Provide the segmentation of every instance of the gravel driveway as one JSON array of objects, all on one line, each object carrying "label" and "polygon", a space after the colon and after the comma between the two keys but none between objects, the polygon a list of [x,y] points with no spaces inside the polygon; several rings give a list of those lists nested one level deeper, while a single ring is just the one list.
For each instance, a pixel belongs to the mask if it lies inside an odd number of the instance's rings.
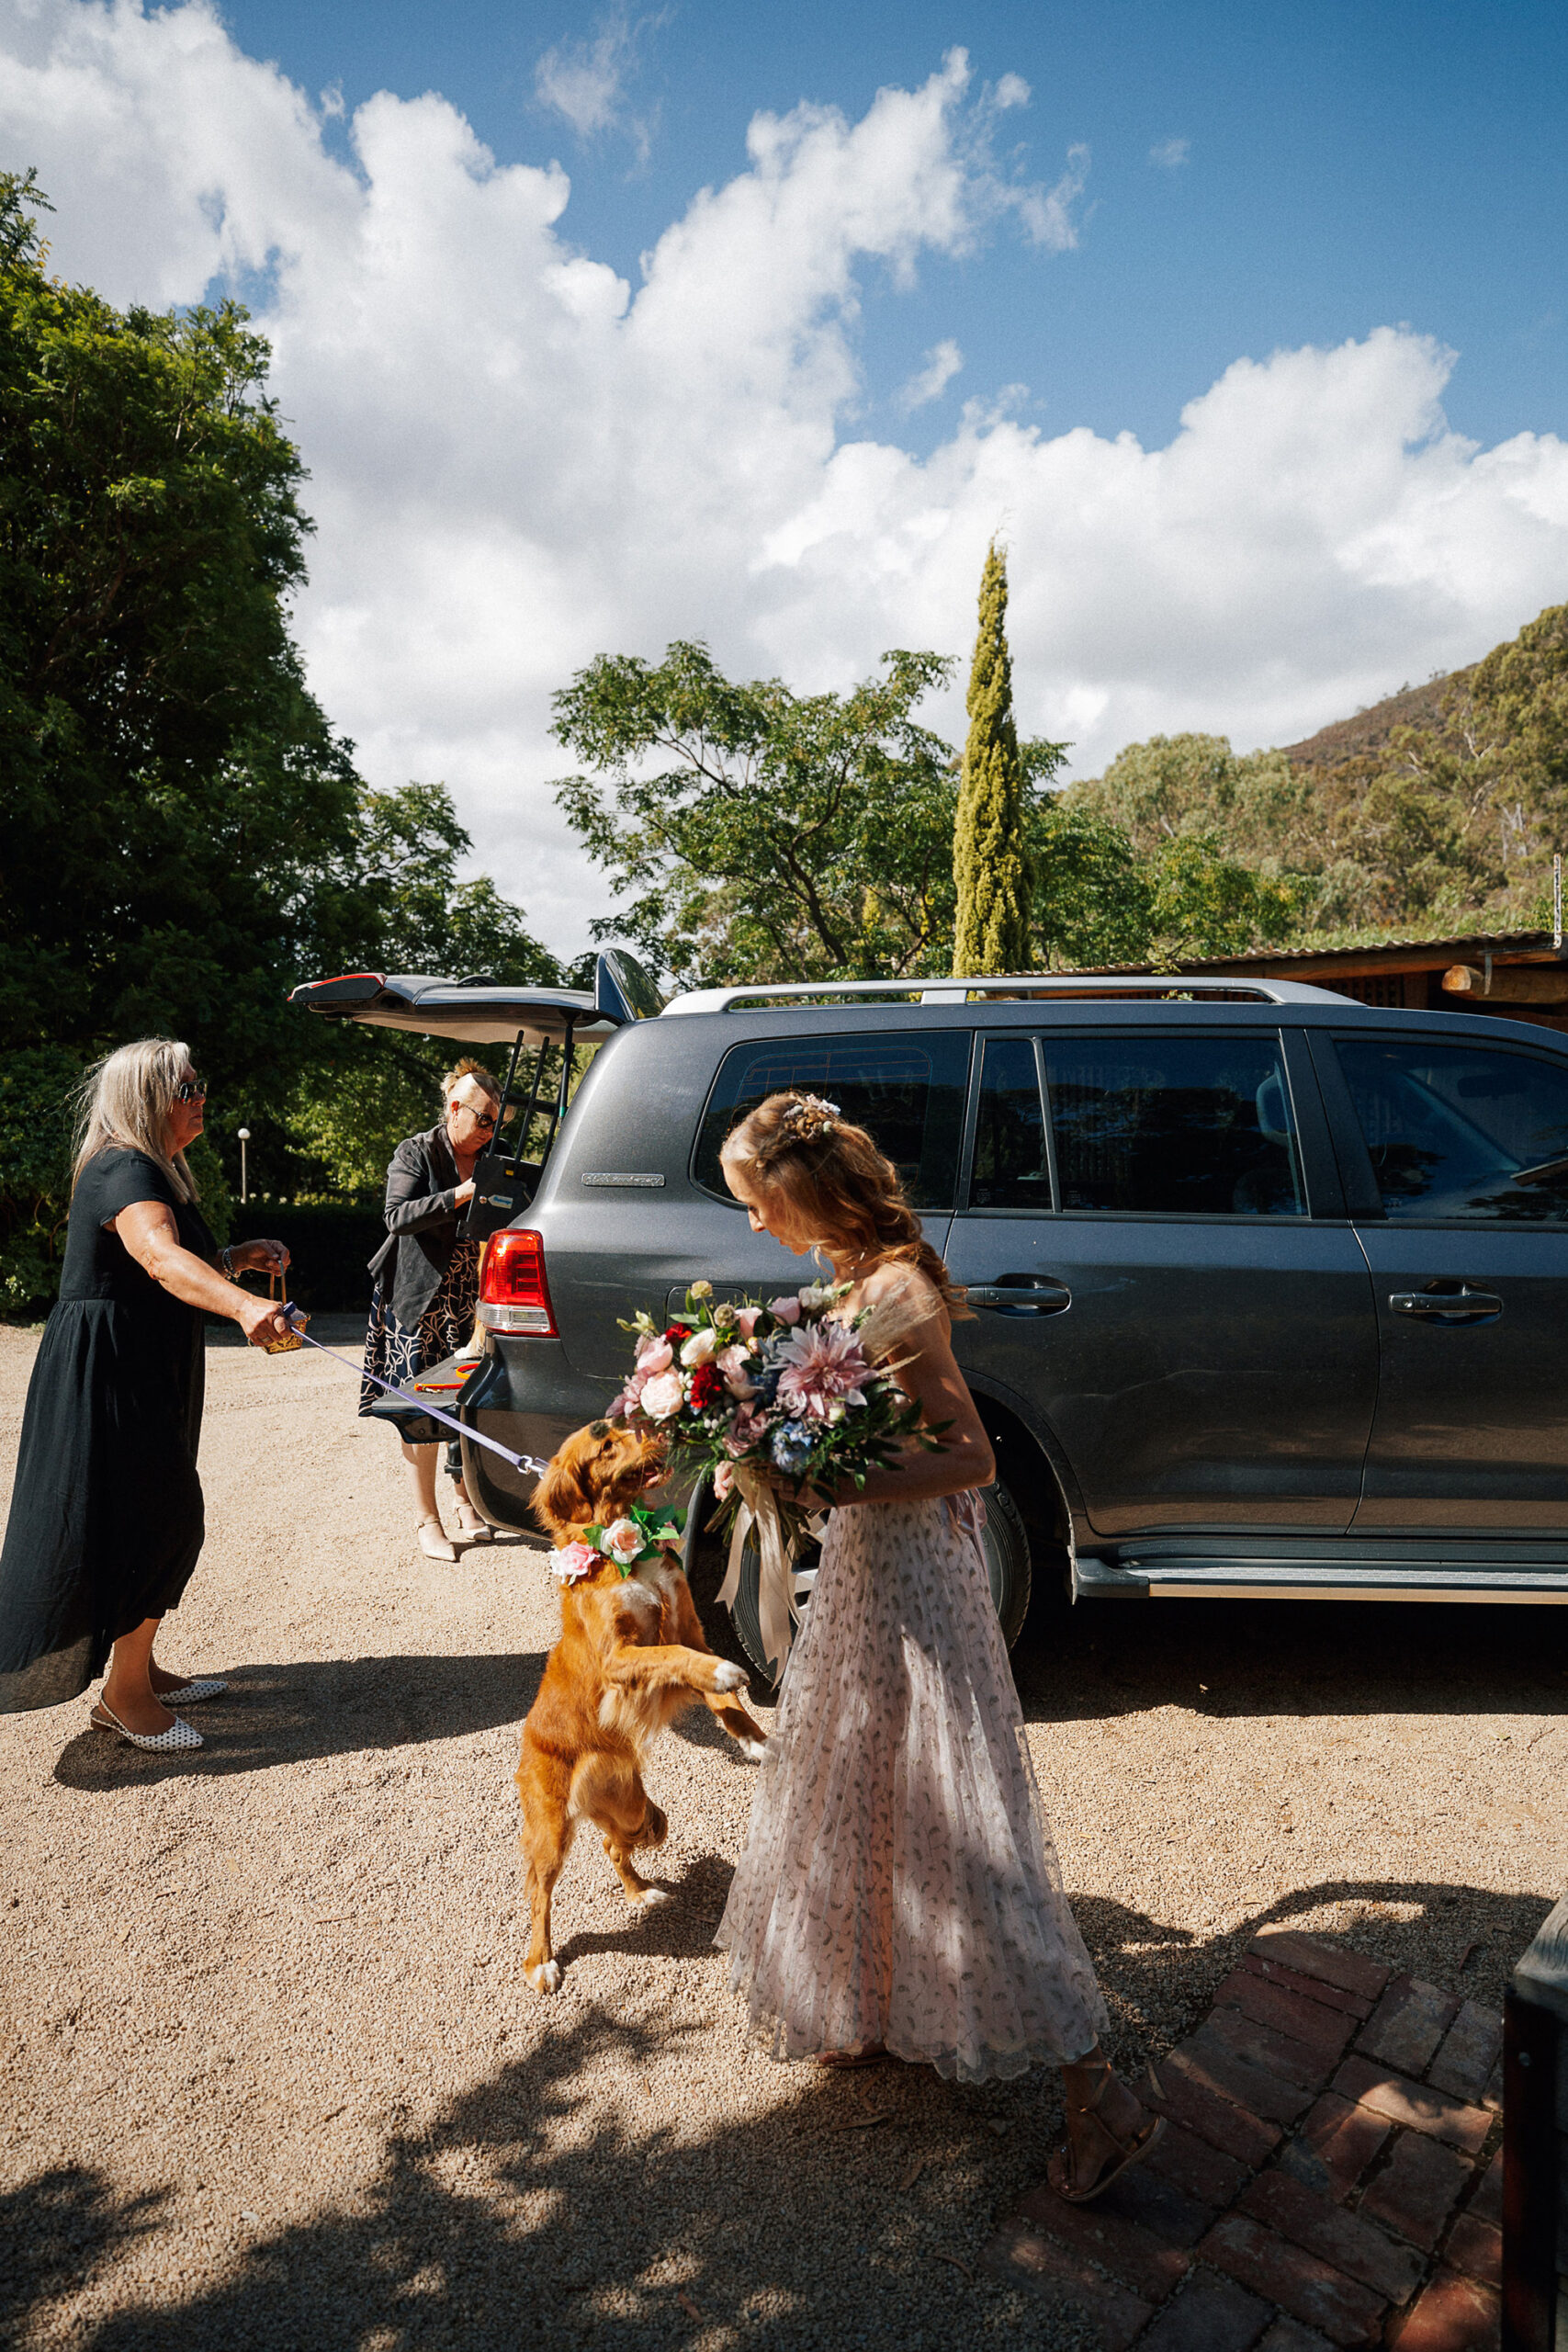
[{"label": "gravel driveway", "polygon": [[[237,2347],[563,2346],[1073,2346],[1092,2341],[1075,2316],[968,2275],[998,2209],[1040,2174],[1059,2118],[1050,2081],[964,2089],[897,2067],[826,2079],[750,2049],[711,1945],[755,1779],[701,1710],[657,1752],[649,1779],[672,1826],[656,1866],[674,1900],[634,1923],[596,1842],[581,1840],[556,1900],[564,1990],[547,2003],[525,1986],[512,1773],[517,1736],[558,1619],[541,1555],[519,1542],[471,1549],[452,1567],[415,1553],[390,1432],[356,1420],[349,1375],[318,1359],[212,1347],[204,1454],[209,1545],[166,1646],[169,1664],[232,1674],[234,1694],[199,1713],[209,1746],[190,1763],[147,1758],[85,1728],[85,1703],[1,1722],[5,2059],[3,2339],[30,2346]],[[1490,2004],[1562,1883],[1562,1785],[1568,1747],[1568,1616],[1561,1611],[1156,1603],[1036,1618],[1014,1660],[1066,1876],[1128,2059],[1168,2047],[1262,1922],[1305,1926]],[[34,1339],[0,1330],[0,1466],[9,1477]]]}]

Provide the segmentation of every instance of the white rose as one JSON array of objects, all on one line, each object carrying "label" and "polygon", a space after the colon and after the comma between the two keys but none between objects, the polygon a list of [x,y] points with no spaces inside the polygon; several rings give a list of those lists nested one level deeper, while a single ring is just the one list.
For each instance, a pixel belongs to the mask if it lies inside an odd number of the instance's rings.
[{"label": "white rose", "polygon": [[719,1337],[711,1328],[705,1328],[694,1333],[682,1345],[681,1351],[681,1361],[687,1368],[694,1368],[712,1360],[717,1351]]},{"label": "white rose", "polygon": [[661,1420],[671,1418],[680,1411],[684,1401],[684,1392],[679,1374],[671,1369],[656,1375],[645,1385],[638,1399],[639,1410],[651,1419]]},{"label": "white rose", "polygon": [[629,1566],[646,1547],[646,1539],[642,1529],[630,1518],[622,1518],[605,1530],[602,1540],[604,1551],[621,1566]]}]

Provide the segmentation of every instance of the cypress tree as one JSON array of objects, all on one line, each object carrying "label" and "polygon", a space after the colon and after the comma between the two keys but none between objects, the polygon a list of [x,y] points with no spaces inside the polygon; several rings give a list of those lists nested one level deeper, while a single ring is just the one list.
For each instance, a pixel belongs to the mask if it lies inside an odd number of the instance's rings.
[{"label": "cypress tree", "polygon": [[1006,560],[994,542],[988,549],[979,594],[978,628],[966,700],[969,723],[954,828],[953,867],[957,897],[953,970],[955,975],[1004,974],[1026,969],[1029,953],[1031,875],[1025,838],[1026,794],[1012,707],[1010,660],[1005,628],[1008,593]]}]

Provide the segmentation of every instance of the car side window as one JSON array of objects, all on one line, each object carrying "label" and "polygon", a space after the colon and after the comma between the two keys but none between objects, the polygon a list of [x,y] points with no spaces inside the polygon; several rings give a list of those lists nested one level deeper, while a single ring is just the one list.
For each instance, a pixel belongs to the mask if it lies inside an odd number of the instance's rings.
[{"label": "car side window", "polygon": [[1034,1040],[1028,1035],[987,1040],[984,1046],[969,1199],[971,1209],[1032,1209],[1043,1215],[1053,1208],[1044,1114]]},{"label": "car side window", "polygon": [[1384,1213],[1389,1219],[1458,1219],[1515,1223],[1568,1222],[1568,1063],[1491,1046],[1435,1044],[1416,1039],[1337,1039],[1336,1048],[1377,1181]]},{"label": "car side window", "polygon": [[693,1180],[705,1191],[731,1204],[718,1158],[724,1138],[739,1120],[773,1092],[798,1089],[824,1096],[837,1104],[847,1121],[864,1126],[898,1171],[910,1204],[924,1213],[953,1208],[968,1086],[972,1033],[957,1029],[891,1035],[751,1040],[731,1048],[720,1065],[699,1130],[693,1162]]},{"label": "car side window", "polygon": [[1306,1207],[1290,1090],[1277,1038],[1251,1035],[1046,1038],[1044,1055],[1061,1204],[1065,1212],[1170,1214],[1236,1216],[1302,1216]]}]

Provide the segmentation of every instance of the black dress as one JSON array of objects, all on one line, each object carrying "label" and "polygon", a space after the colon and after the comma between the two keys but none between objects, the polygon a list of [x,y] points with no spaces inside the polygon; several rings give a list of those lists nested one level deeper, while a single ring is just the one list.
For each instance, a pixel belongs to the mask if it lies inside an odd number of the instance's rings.
[{"label": "black dress", "polygon": [[106,1222],[137,1202],[158,1202],[172,1209],[184,1248],[216,1264],[216,1244],[197,1207],[178,1201],[173,1182],[156,1160],[139,1151],[117,1148],[99,1152],[85,1168],[73,1198],[60,1297],[49,1318],[29,1383],[9,1520],[0,1557],[0,1713],[52,1705],[78,1695],[103,1668],[112,1641],[177,1605],[202,1548],[205,1511],[196,1460],[204,1396],[203,1313],[175,1299],[141,1268]]}]

